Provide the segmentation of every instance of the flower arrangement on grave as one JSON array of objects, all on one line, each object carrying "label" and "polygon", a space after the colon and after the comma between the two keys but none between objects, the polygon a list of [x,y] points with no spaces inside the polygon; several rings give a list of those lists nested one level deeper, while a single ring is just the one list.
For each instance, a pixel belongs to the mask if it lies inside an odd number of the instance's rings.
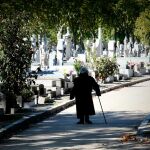
[{"label": "flower arrangement on grave", "polygon": [[139,62],[141,63],[135,63],[134,70],[138,70],[138,71],[143,68],[144,68],[144,62]]},{"label": "flower arrangement on grave", "polygon": [[73,65],[77,73],[78,75],[80,70],[80,69],[83,65],[83,62],[79,60],[75,59],[75,61]]},{"label": "flower arrangement on grave", "polygon": [[94,62],[95,67],[97,74],[100,78],[102,81],[103,82],[105,82],[106,78],[113,75],[118,73],[119,71],[119,69],[115,59],[107,58],[109,57],[98,57],[100,58],[96,58]]},{"label": "flower arrangement on grave", "polygon": [[134,69],[134,67],[136,64],[137,63],[131,62],[127,62],[126,67],[126,69]]}]

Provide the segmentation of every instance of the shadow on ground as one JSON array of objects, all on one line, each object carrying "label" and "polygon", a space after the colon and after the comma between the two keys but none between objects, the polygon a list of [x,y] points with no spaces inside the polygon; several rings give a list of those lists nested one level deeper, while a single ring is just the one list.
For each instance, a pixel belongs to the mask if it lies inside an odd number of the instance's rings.
[{"label": "shadow on ground", "polygon": [[45,120],[42,122],[34,125],[30,128],[15,136],[8,140],[1,142],[0,148],[4,150],[11,148],[11,150],[15,150],[20,149],[25,150],[34,149],[38,150],[42,149],[74,149],[72,150],[79,149],[103,149],[101,148],[110,149],[141,149],[139,150],[149,149],[150,145],[143,144],[136,142],[129,142],[121,143],[121,136],[126,133],[135,132],[135,127],[140,123],[142,119],[145,114],[134,112],[118,111],[120,112],[105,112],[106,118],[109,124],[105,125],[102,114],[98,114],[92,117],[93,125],[77,125],[76,123],[77,119],[75,114],[67,114],[61,113],[55,116]]}]

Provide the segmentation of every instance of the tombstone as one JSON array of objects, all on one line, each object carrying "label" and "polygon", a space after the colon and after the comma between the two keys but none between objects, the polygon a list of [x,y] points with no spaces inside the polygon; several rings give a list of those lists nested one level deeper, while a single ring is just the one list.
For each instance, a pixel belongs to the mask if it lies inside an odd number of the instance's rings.
[{"label": "tombstone", "polygon": [[45,55],[44,46],[44,42],[42,42],[39,47],[40,53],[40,57],[41,55],[40,59],[40,63],[42,68],[44,68],[44,63]]},{"label": "tombstone", "polygon": [[44,95],[45,93],[44,85],[42,84],[40,84],[39,87],[39,95]]},{"label": "tombstone", "polygon": [[61,65],[59,66],[63,65],[63,57],[64,43],[64,39],[59,39],[57,45],[57,65]]},{"label": "tombstone", "polygon": [[[49,90],[50,93],[49,94],[50,97],[53,98],[59,95],[56,95],[57,91],[57,87],[51,87]],[[60,86],[59,88],[61,89]],[[61,96],[61,91],[60,94]]]},{"label": "tombstone", "polygon": [[116,44],[115,40],[110,40],[108,43],[108,56],[110,57],[114,57],[115,53],[115,42]]},{"label": "tombstone", "polygon": [[62,66],[63,64],[63,53],[61,51],[57,51],[57,65],[58,65]]},{"label": "tombstone", "polygon": [[49,86],[52,87],[56,87],[56,80],[50,80]]},{"label": "tombstone", "polygon": [[128,42],[127,43],[126,47],[127,49],[126,54],[127,52],[127,57],[129,57],[133,56],[132,48],[133,44],[132,37],[130,37]]},{"label": "tombstone", "polygon": [[[35,35],[32,35],[31,40],[31,47],[33,48],[34,52],[34,54],[32,56],[32,61],[41,65],[43,68],[48,67],[49,54],[47,44],[48,46],[48,41],[46,35],[42,38],[42,36],[38,35],[38,37],[37,39]],[[36,46],[36,43],[38,43],[39,47]]]},{"label": "tombstone", "polygon": [[117,57],[120,56],[120,43],[121,42],[117,41],[116,48],[116,55]]},{"label": "tombstone", "polygon": [[131,48],[131,43],[129,41],[127,44],[127,57],[131,56],[132,55]]},{"label": "tombstone", "polygon": [[135,40],[134,47],[134,52],[136,57],[140,57],[140,47],[138,46],[140,46],[138,42],[136,41]]},{"label": "tombstone", "polygon": [[119,49],[120,49],[120,55],[121,57],[124,56],[124,46],[121,42]]},{"label": "tombstone", "polygon": [[59,79],[61,80],[56,80],[56,87],[59,87],[63,88],[64,86],[64,81],[65,83],[64,79]]},{"label": "tombstone", "polygon": [[142,43],[140,44],[141,52],[141,56],[146,57],[147,55],[146,56],[146,51],[144,47],[144,44]]},{"label": "tombstone", "polygon": [[102,30],[100,26],[98,29],[98,39],[96,39],[96,46],[95,44],[96,48],[96,56],[98,57],[102,55],[103,55],[103,49],[102,36]]},{"label": "tombstone", "polygon": [[70,92],[73,87],[73,82],[69,82],[65,81],[64,93],[67,94]]},{"label": "tombstone", "polygon": [[49,54],[47,45],[48,45],[47,37],[45,36],[42,38],[39,34],[38,36],[38,41],[37,39],[39,46],[40,47],[36,49],[34,56],[34,62],[41,64],[42,69],[43,68],[47,68],[48,66]]},{"label": "tombstone", "polygon": [[126,36],[125,35],[124,42],[124,57],[128,57],[128,51],[127,46],[128,40]]},{"label": "tombstone", "polygon": [[44,67],[46,70],[49,66],[49,53],[47,52],[45,53],[44,62]]},{"label": "tombstone", "polygon": [[61,91],[61,87],[56,87],[56,97],[60,97],[62,92]]},{"label": "tombstone", "polygon": [[55,54],[55,58],[53,60],[53,65],[56,66],[57,64],[57,54]]},{"label": "tombstone", "polygon": [[86,47],[90,48],[91,46],[92,52],[92,53],[96,53],[96,56],[99,57],[102,55],[103,55],[103,49],[102,36],[102,31],[100,26],[98,29],[98,37],[99,38],[95,39],[96,40],[92,42],[92,47],[90,41],[88,40],[86,44]]},{"label": "tombstone", "polygon": [[71,43],[72,45],[71,40],[71,36],[69,31],[69,27],[67,27],[67,32],[64,36],[64,47],[65,45],[64,50],[65,55],[64,56],[66,59],[67,61],[72,55],[71,46],[72,48]]},{"label": "tombstone", "polygon": [[133,56],[132,47],[133,49],[133,40],[131,36],[129,39],[128,45],[129,53],[130,56]]},{"label": "tombstone", "polygon": [[140,65],[138,64],[134,66],[134,75],[135,77],[139,76],[143,76],[142,75],[140,72]]},{"label": "tombstone", "polygon": [[57,63],[57,55],[55,50],[54,49],[51,53],[50,51],[49,58],[49,68],[51,66],[55,66]]},{"label": "tombstone", "polygon": [[57,65],[61,65],[59,66],[63,65],[63,57],[64,43],[64,39],[62,39],[62,33],[61,35],[62,31],[62,27],[61,27],[57,34],[57,48],[56,46],[57,54],[56,53],[57,61]]}]

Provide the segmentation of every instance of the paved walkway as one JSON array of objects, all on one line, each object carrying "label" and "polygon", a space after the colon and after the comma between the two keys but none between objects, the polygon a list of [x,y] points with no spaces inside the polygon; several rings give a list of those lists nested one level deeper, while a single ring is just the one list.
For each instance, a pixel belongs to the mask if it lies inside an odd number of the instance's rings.
[{"label": "paved walkway", "polygon": [[[149,112],[149,103],[147,98],[150,98],[149,92],[149,88],[150,82],[148,81],[144,84],[138,84],[129,88],[125,88],[116,90],[105,94],[102,94],[101,99],[102,105],[109,125],[105,125],[97,97],[94,98],[95,106],[97,115],[92,118],[94,124],[82,126],[83,125],[76,125],[75,106],[71,107],[75,102],[69,100],[68,96],[64,97],[59,103],[52,108],[51,106],[37,107],[37,112],[18,121],[0,130],[1,134],[0,133],[1,138],[2,138],[13,131],[14,132],[19,129],[28,127],[29,123],[41,121],[40,120],[60,111],[61,110],[65,110],[60,113],[54,117],[48,119],[38,124],[37,124],[35,128],[31,128],[14,137],[9,140],[10,144],[6,143],[6,144],[0,146],[4,150],[10,148],[16,150],[16,146],[21,143],[18,149],[71,149],[90,149],[90,147],[96,149],[115,149],[122,147],[129,149],[137,146],[137,148],[147,148],[147,145],[142,145],[137,142],[136,145],[132,143],[134,142],[124,143],[120,142],[121,136],[125,133],[132,132],[132,133],[136,130],[133,130],[142,120]],[[116,88],[127,86],[130,84],[133,84],[147,80],[150,80],[150,76],[143,76],[145,77],[136,78],[126,82],[110,84],[110,85],[107,84],[105,89],[102,89],[103,93],[107,92]],[[80,144],[76,145],[79,140]],[[65,108],[70,107],[67,109]]]},{"label": "paved walkway", "polygon": [[149,114],[150,106],[149,100],[150,94],[150,81],[146,81],[132,86],[131,87],[127,87],[106,93],[101,96],[101,102],[108,122],[107,126],[104,122],[104,120],[97,97],[94,97],[94,103],[96,111],[96,115],[91,117],[93,124],[91,125],[76,125],[77,120],[76,117],[75,106],[70,107],[59,113],[55,117],[50,117],[39,123],[33,125],[28,129],[16,135],[0,144],[0,149],[7,150],[11,148],[11,150],[47,150],[92,150],[96,149],[98,150],[109,149],[113,150],[118,149],[123,149],[127,150],[131,149],[138,149],[142,150],[149,149],[150,143],[147,144],[139,139],[135,140],[130,139],[125,142],[122,137],[123,136],[130,133],[134,134],[136,131],[136,126],[139,125],[142,120],[145,116]]}]

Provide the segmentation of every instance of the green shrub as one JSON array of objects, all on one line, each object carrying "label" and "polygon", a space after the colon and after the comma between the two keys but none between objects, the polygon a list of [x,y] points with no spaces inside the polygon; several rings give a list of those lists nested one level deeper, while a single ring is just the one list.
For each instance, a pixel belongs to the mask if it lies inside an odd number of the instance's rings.
[{"label": "green shrub", "polygon": [[95,67],[98,74],[98,75],[102,81],[103,82],[104,82],[106,78],[113,75],[118,72],[118,66],[115,59],[111,59],[107,57],[98,57],[94,62]]},{"label": "green shrub", "polygon": [[34,94],[30,89],[26,88],[25,88],[21,91],[21,95],[24,102],[31,101],[33,96],[34,96]]}]

